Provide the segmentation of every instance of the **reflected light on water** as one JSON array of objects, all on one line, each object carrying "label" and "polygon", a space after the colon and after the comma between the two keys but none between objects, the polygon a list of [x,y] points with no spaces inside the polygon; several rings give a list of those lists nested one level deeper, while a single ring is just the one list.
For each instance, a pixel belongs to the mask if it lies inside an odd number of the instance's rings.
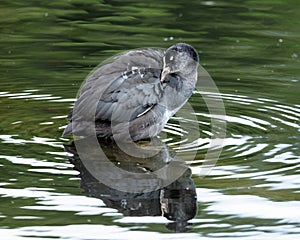
[{"label": "reflected light on water", "polygon": [[[300,239],[300,182],[299,178],[300,166],[299,43],[299,4],[295,1],[186,1],[176,2],[158,1],[133,3],[128,1],[59,1],[16,1],[2,1],[1,36],[0,107],[0,217],[1,221],[0,236],[14,240],[59,238],[64,239],[157,239],[296,240]],[[159,137],[165,148],[165,158],[148,161],[134,160],[116,151],[108,151],[118,167],[141,172],[153,177],[153,169],[173,161],[174,153],[184,157],[177,162],[188,169],[186,175],[171,186],[151,194],[130,195],[114,191],[93,178],[74,158],[74,152],[66,152],[64,146],[70,144],[70,140],[60,136],[67,122],[65,118],[75,101],[76,93],[82,81],[92,69],[105,59],[126,50],[142,47],[167,47],[177,42],[188,42],[199,51],[201,63],[213,78],[221,93],[227,113],[225,118],[210,114],[201,95],[216,99],[216,94],[198,88],[189,101],[196,114],[180,119],[174,115]],[[222,152],[217,164],[205,178],[201,178],[201,170],[208,149],[214,136],[211,120],[227,122],[227,133],[222,146],[217,146]],[[180,125],[181,120],[188,125],[199,124],[200,138],[189,139],[189,130]],[[127,184],[128,178],[111,174],[111,178]],[[186,221],[174,224],[175,220],[183,216]],[[196,208],[189,208],[193,199]],[[196,157],[191,157],[192,151],[196,151]],[[175,231],[189,231],[179,234]]]}]

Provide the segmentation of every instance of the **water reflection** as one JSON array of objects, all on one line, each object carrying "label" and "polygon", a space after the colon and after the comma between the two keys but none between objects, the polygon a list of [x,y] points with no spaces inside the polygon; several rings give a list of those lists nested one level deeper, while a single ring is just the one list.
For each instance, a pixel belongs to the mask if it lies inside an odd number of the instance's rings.
[{"label": "water reflection", "polygon": [[[138,143],[141,151],[144,151],[145,158],[131,156],[120,149],[115,143],[97,140],[105,155],[98,154],[98,149],[96,149],[89,144],[86,144],[86,149],[79,149],[85,151],[84,156],[78,153],[76,141],[69,145],[65,145],[65,151],[72,154],[67,158],[80,173],[81,183],[81,188],[90,196],[101,199],[107,206],[116,209],[125,216],[163,216],[172,222],[167,223],[167,228],[176,232],[188,232],[189,220],[195,217],[197,210],[197,202],[195,185],[191,177],[191,170],[183,162],[176,158],[174,153],[158,138],[155,138],[150,141],[143,141]],[[166,165],[172,166],[165,173],[165,178],[172,178],[169,175],[179,171],[184,172],[181,176],[169,185],[159,189],[156,189],[161,180],[154,172]],[[116,184],[133,184],[138,189],[144,188],[144,191],[134,193],[118,190],[102,183],[97,176],[104,175],[109,176],[109,180]],[[109,159],[116,167],[126,170],[118,172],[119,174],[107,174],[106,161],[105,157]],[[133,173],[145,173],[143,181],[139,178],[133,183],[132,179],[128,181],[128,172]],[[89,160],[93,160],[93,171],[88,170]],[[85,142],[89,143],[89,139],[74,140],[81,141],[81,147]],[[149,151],[156,150],[155,154],[149,156]],[[155,189],[150,192],[149,189]]]}]

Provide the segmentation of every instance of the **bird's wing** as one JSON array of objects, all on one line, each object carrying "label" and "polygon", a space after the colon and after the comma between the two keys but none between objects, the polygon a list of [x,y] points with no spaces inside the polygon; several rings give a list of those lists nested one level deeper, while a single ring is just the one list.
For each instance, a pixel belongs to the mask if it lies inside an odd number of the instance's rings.
[{"label": "bird's wing", "polygon": [[[69,116],[70,121],[78,120],[81,121],[93,121],[94,119],[96,108],[98,112],[97,118],[101,119],[100,114],[104,112],[105,109],[114,109],[112,105],[111,100],[116,101],[121,99],[125,102],[125,96],[124,95],[131,91],[131,95],[139,92],[139,85],[143,86],[145,93],[145,97],[148,96],[146,92],[151,91],[151,87],[155,93],[159,89],[153,85],[158,80],[153,77],[147,77],[139,74],[135,71],[144,68],[145,74],[153,74],[161,69],[163,65],[162,61],[164,53],[161,49],[144,49],[142,50],[135,50],[123,53],[108,59],[94,70],[87,78],[81,87],[76,102],[72,111]],[[110,114],[104,114],[102,118],[109,119]],[[142,109],[138,110],[139,114],[147,109]],[[149,104],[154,101],[149,99]],[[132,88],[133,85],[137,87],[136,89]],[[102,105],[103,110],[99,109]],[[148,73],[146,69],[150,69]]]},{"label": "bird's wing", "polygon": [[164,87],[159,80],[161,69],[135,69],[137,70],[123,73],[123,75],[111,83],[103,93],[99,100],[96,112],[95,120],[106,120],[120,123],[121,122],[129,122],[145,114],[159,102],[162,96]]}]

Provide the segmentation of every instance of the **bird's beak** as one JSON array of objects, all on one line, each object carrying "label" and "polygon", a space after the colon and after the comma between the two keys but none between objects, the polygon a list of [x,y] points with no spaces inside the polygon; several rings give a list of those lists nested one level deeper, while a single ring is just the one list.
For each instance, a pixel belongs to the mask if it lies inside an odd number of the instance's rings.
[{"label": "bird's beak", "polygon": [[170,67],[164,67],[162,73],[161,72],[161,77],[160,81],[163,82],[165,78],[171,71]]}]

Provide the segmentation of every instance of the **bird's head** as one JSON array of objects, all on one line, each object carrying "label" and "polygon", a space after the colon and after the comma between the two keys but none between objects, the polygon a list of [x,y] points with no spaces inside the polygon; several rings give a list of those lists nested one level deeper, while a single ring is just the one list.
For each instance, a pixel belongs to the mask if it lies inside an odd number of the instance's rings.
[{"label": "bird's head", "polygon": [[168,74],[177,74],[182,76],[183,77],[187,78],[192,74],[197,74],[197,70],[199,61],[199,56],[196,50],[191,46],[187,44],[183,43],[179,43],[174,45],[173,45],[169,48],[166,51],[163,60],[163,70],[161,74],[161,81],[163,82]]}]

